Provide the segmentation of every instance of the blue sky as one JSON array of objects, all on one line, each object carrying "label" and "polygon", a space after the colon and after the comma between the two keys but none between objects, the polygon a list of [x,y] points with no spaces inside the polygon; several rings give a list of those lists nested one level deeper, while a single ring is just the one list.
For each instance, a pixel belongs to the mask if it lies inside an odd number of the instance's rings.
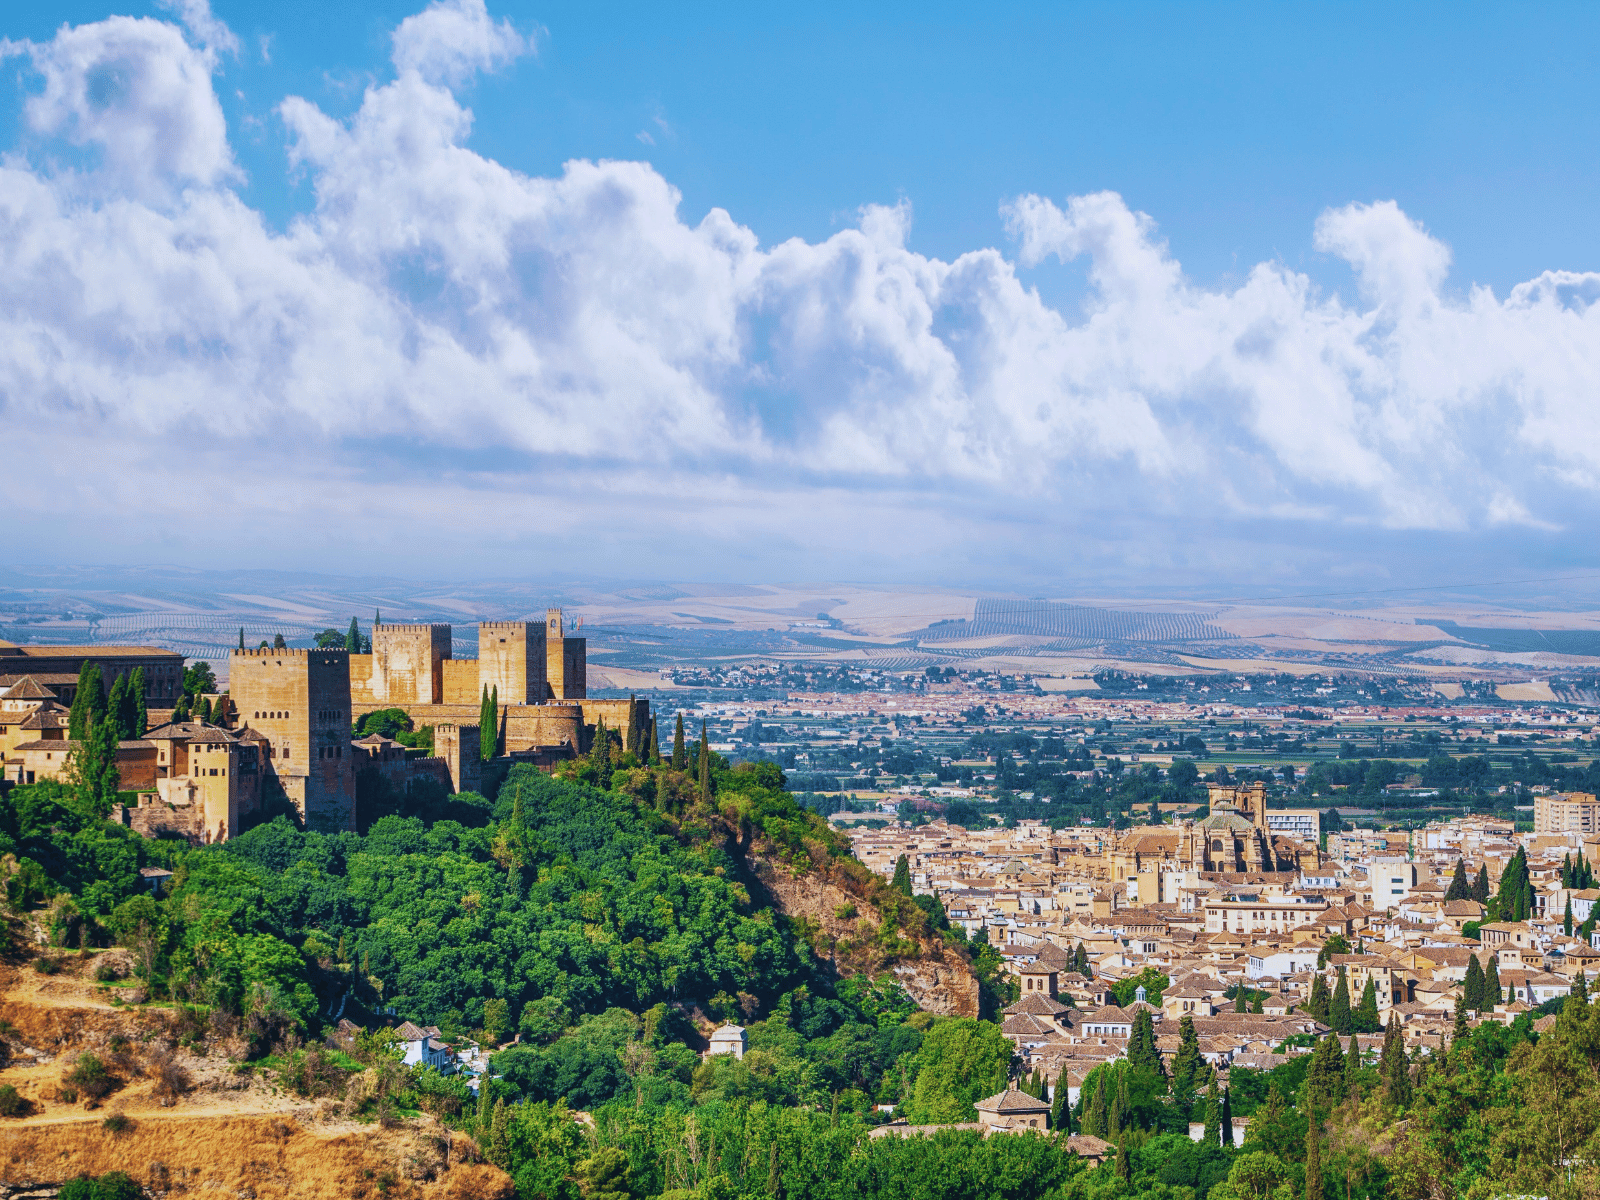
[{"label": "blue sky", "polygon": [[[105,259],[104,215],[132,202],[153,219],[132,234],[171,318],[128,338],[84,297],[116,293],[109,310],[148,316],[126,278],[63,284],[48,337],[75,369],[40,366],[37,276],[0,307],[0,390],[48,459],[51,412],[156,450],[183,418],[204,423],[193,474],[235,487],[230,461],[273,460],[241,511],[311,530],[321,501],[429,524],[392,490],[446,489],[460,511],[524,505],[607,530],[561,548],[600,575],[626,564],[680,577],[681,545],[707,546],[699,574],[1049,580],[1065,561],[1110,587],[1204,586],[1265,559],[1289,583],[1485,565],[1587,565],[1583,527],[1600,450],[1590,399],[1597,372],[1595,107],[1588,93],[1600,16],[1594,6],[1129,4],[856,6],[445,4],[412,30],[422,68],[408,85],[395,33],[423,4],[215,3],[209,43],[200,0],[181,5],[42,4],[0,19],[13,48],[0,92],[0,144],[12,151],[12,187],[44,186],[61,210],[36,243]],[[29,546],[32,557],[187,556],[199,548],[184,534],[105,537],[113,488],[78,498],[78,533]],[[326,316],[262,333],[243,313],[301,313],[340,290],[373,321],[337,331]],[[73,99],[41,115],[40,96],[124,71],[121,117]],[[444,559],[401,565],[409,573],[475,571],[495,552],[454,545]],[[807,512],[857,513],[877,536],[820,538]],[[114,160],[128,130],[184,152],[158,164]],[[398,128],[431,129],[436,147],[411,159],[394,149]],[[183,35],[133,37],[112,14],[154,18]],[[626,514],[646,511],[667,522],[666,539],[632,537]],[[272,551],[277,566],[327,569],[327,551]],[[362,569],[387,568],[404,539],[378,537]],[[648,167],[562,174],[569,160],[626,160]],[[286,432],[323,449],[275,461]],[[187,316],[184,297],[215,284],[217,303]],[[911,542],[880,533],[908,519],[928,528]],[[175,270],[172,262],[203,244],[228,247]],[[171,67],[186,79],[177,92],[152,83]],[[440,396],[468,378],[475,400]],[[242,296],[237,325],[214,315]]]}]

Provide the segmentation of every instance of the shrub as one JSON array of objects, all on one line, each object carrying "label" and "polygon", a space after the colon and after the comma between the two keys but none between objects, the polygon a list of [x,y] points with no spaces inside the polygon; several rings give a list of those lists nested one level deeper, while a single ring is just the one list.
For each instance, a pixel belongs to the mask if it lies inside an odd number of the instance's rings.
[{"label": "shrub", "polygon": [[60,964],[54,957],[40,955],[34,959],[33,966],[38,973],[46,975],[53,975],[59,972]]},{"label": "shrub", "polygon": [[26,1116],[32,1109],[32,1104],[19,1094],[14,1086],[7,1084],[0,1087],[0,1117],[19,1117]]},{"label": "shrub", "polygon": [[143,1192],[139,1185],[126,1173],[118,1171],[109,1173],[96,1179],[86,1176],[82,1176],[63,1185],[59,1193],[59,1200],[140,1200]]},{"label": "shrub", "polygon": [[124,1114],[114,1113],[103,1120],[103,1128],[114,1135],[120,1135],[131,1131],[134,1126],[134,1122]]},{"label": "shrub", "polygon": [[170,1052],[158,1051],[151,1059],[148,1073],[156,1080],[155,1091],[168,1106],[180,1096],[188,1092],[193,1086],[189,1073]]},{"label": "shrub", "polygon": [[98,982],[107,983],[119,980],[122,976],[115,963],[107,961],[98,965],[95,972],[95,977]]},{"label": "shrub", "polygon": [[117,1082],[103,1062],[91,1052],[81,1053],[72,1069],[63,1076],[62,1082],[74,1091],[94,1100],[99,1100],[116,1088]]}]

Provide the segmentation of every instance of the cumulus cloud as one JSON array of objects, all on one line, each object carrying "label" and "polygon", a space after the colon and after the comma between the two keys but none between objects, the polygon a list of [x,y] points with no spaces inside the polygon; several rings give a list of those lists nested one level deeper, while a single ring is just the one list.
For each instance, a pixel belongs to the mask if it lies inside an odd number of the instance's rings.
[{"label": "cumulus cloud", "polygon": [[487,12],[484,0],[435,0],[424,12],[405,18],[393,34],[393,61],[397,71],[414,73],[430,83],[458,84],[477,72],[495,70],[533,49],[531,41],[516,30],[508,18],[496,24]]},{"label": "cumulus cloud", "polygon": [[[476,0],[440,0],[395,30],[393,81],[372,87],[347,121],[294,97],[281,104],[291,166],[314,181],[315,206],[280,234],[244,203],[211,77],[220,35],[183,7],[198,48],[171,24],[122,17],[60,31],[50,43],[13,45],[43,80],[26,108],[32,135],[97,152],[96,162],[65,165],[46,154],[0,162],[0,400],[15,449],[0,489],[18,513],[46,496],[82,524],[138,511],[167,538],[199,494],[277,531],[272,561],[290,562],[309,531],[396,523],[435,549],[491,513],[523,535],[615,543],[619,562],[635,564],[668,533],[781,562],[827,563],[868,573],[895,555],[925,564],[1060,556],[1069,545],[1151,568],[1193,550],[1200,529],[1222,559],[1270,534],[1287,544],[1406,531],[1551,530],[1592,509],[1600,426],[1590,398],[1600,374],[1600,276],[1554,271],[1497,298],[1486,288],[1448,291],[1449,248],[1392,203],[1352,204],[1319,217],[1315,247],[1350,264],[1359,298],[1347,303],[1278,263],[1260,263],[1234,288],[1190,282],[1153,221],[1110,191],[1063,200],[1020,196],[1003,212],[1016,249],[978,248],[947,263],[910,249],[911,205],[864,206],[854,227],[814,244],[796,238],[767,248],[723,209],[688,221],[672,184],[645,163],[573,161],[555,178],[523,176],[467,148],[472,118],[451,89],[528,51],[528,40]],[[1090,291],[1081,313],[1051,308],[1028,280],[1051,259],[1084,262]],[[68,453],[125,467],[63,502],[49,484]]]}]

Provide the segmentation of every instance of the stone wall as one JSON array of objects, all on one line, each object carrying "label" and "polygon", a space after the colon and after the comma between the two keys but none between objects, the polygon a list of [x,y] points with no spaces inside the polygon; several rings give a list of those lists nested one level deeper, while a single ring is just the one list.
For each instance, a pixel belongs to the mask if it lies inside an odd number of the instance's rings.
[{"label": "stone wall", "polygon": [[348,652],[341,650],[261,650],[232,651],[230,663],[230,692],[237,708],[239,725],[256,731],[266,739],[265,775],[292,802],[305,823],[348,830],[355,827],[354,762],[350,745],[352,710]]}]

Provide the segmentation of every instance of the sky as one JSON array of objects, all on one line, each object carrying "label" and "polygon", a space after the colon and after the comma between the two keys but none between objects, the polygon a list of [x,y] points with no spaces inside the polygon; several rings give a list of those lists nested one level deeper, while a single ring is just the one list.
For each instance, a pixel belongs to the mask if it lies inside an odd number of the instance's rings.
[{"label": "sky", "polygon": [[1596,111],[1587,94],[1600,17],[1592,6],[1135,4],[857,6],[225,3],[118,5],[73,0],[0,15],[0,395],[7,558],[14,563],[149,563],[404,575],[899,581],[1013,588],[1029,594],[1284,594],[1562,578],[1582,597],[1599,577],[1591,548],[1600,448],[1600,237],[1594,221]]}]

